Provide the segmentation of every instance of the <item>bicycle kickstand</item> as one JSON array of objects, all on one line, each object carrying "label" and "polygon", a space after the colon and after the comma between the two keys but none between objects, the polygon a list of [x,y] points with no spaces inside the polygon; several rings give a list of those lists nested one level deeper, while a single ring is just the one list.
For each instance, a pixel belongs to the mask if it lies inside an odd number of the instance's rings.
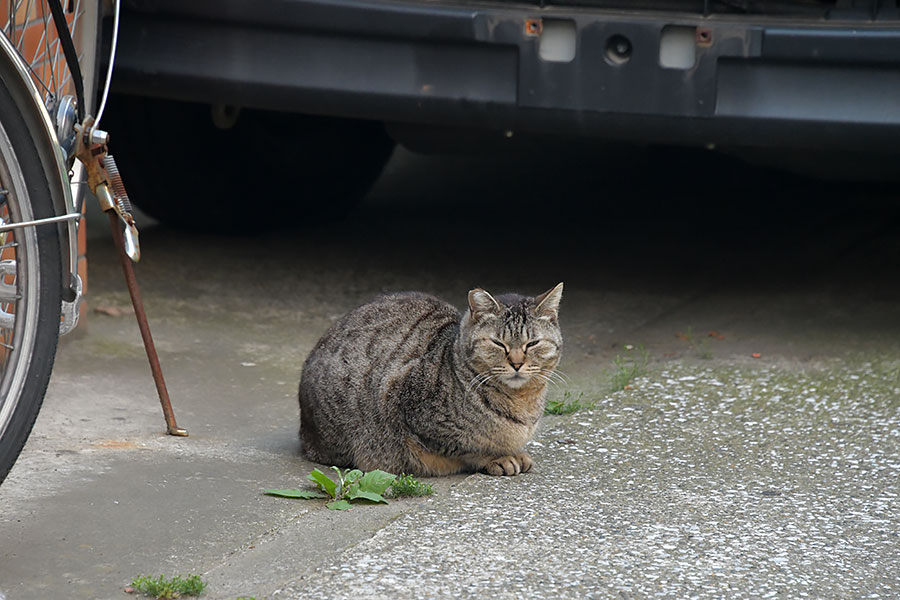
[{"label": "bicycle kickstand", "polygon": [[[187,437],[188,432],[177,425],[141,296],[132,263],[140,261],[140,249],[138,231],[135,225],[128,196],[112,155],[108,154],[104,133],[94,130],[90,135],[91,141],[97,142],[99,138],[104,143],[89,143],[87,133],[79,136],[77,156],[85,166],[88,176],[88,185],[99,201],[102,210],[108,215],[114,240],[119,254],[127,287],[131,298],[141,335],[161,404],[169,435]],[[81,128],[82,133],[91,131],[92,119],[88,116]]]}]

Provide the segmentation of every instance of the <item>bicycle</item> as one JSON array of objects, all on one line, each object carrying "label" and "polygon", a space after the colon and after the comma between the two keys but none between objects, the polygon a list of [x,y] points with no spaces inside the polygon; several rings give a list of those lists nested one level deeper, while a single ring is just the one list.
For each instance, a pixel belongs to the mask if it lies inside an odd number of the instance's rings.
[{"label": "bicycle", "polygon": [[[7,18],[0,37],[0,253],[0,483],[5,478],[25,444],[39,412],[49,382],[59,336],[70,332],[77,323],[83,287],[77,268],[77,237],[85,186],[89,187],[110,217],[149,358],[170,434],[187,435],[175,422],[130,264],[140,257],[138,236],[125,190],[111,156],[107,151],[108,134],[99,128],[110,83],[118,30],[119,1],[113,0],[111,49],[102,92],[97,92],[99,38],[103,6],[101,0],[66,0],[65,8],[59,0],[0,0],[0,20]],[[97,98],[101,98],[95,119],[91,114]]]}]

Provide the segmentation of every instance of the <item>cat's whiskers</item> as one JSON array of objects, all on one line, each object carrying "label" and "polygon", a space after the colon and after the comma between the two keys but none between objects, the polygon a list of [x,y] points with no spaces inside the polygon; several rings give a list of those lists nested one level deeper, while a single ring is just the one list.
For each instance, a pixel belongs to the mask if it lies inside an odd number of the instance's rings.
[{"label": "cat's whiskers", "polygon": [[553,379],[547,375],[543,373],[535,373],[533,376],[541,381],[545,384],[551,385],[558,389],[562,389],[562,385],[557,381]]},{"label": "cat's whiskers", "polygon": [[500,378],[501,374],[490,373],[488,377],[482,379],[478,385],[473,389],[471,393],[476,394],[484,385],[490,381]]},{"label": "cat's whiskers", "polygon": [[563,372],[558,369],[542,369],[549,375],[556,378],[561,382],[567,385],[571,383],[569,376]]},{"label": "cat's whiskers", "polygon": [[535,374],[535,376],[540,378],[548,384],[552,385],[558,389],[564,389],[570,385],[568,378],[564,375],[552,369],[540,368]]},{"label": "cat's whiskers", "polygon": [[495,367],[489,371],[477,373],[469,382],[466,388],[466,394],[476,394],[478,390],[490,381],[498,378],[503,374],[501,368],[500,372],[493,372],[498,369]]},{"label": "cat's whiskers", "polygon": [[569,385],[569,380],[562,376],[557,374],[552,371],[548,371],[550,372],[543,373],[561,385]]},{"label": "cat's whiskers", "polygon": [[490,378],[493,374],[489,372],[481,372],[477,373],[467,382],[466,389],[467,392],[471,391],[475,387],[479,385],[484,379]]},{"label": "cat's whiskers", "polygon": [[550,369],[541,369],[540,373],[548,378],[553,380],[557,384],[561,386],[567,386],[571,384],[568,378],[562,374]]}]

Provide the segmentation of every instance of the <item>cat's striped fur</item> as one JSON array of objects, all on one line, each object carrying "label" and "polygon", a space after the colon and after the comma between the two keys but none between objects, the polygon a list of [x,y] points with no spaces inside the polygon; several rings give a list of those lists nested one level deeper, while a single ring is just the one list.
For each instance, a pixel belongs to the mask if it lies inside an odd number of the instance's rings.
[{"label": "cat's striped fur", "polygon": [[560,358],[563,340],[558,324],[558,308],[564,286],[560,284],[535,298],[512,295],[494,297],[480,288],[469,292],[468,309],[462,315],[452,306],[432,296],[414,292],[385,295],[350,312],[334,324],[318,342],[304,365],[300,386],[300,435],[306,457],[319,463],[421,475],[440,475],[480,469],[488,473],[512,475],[529,470],[533,464],[523,447],[533,435],[544,410],[545,392]]}]

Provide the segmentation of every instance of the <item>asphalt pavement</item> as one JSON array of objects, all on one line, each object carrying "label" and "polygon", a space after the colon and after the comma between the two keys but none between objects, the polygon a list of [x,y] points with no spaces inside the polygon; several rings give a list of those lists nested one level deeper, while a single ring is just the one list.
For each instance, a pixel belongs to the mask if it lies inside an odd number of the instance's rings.
[{"label": "asphalt pavement", "polygon": [[[136,575],[200,574],[208,584],[207,598],[864,598],[900,598],[900,202],[891,187],[822,182],[761,170],[702,152],[539,149],[473,157],[421,157],[398,151],[378,186],[348,220],[259,236],[191,234],[148,223],[142,231],[144,257],[137,270],[179,425],[189,430],[187,439],[167,436],[123,281],[101,218],[90,223],[90,312],[85,328],[62,341],[44,408],[25,451],[0,490],[0,598],[119,598]],[[551,400],[580,400],[586,407],[570,414],[548,416],[530,447],[534,471],[511,479],[479,475],[432,478],[435,495],[336,512],[318,502],[265,496],[264,488],[302,487],[313,465],[298,455],[296,392],[303,360],[319,336],[339,315],[383,291],[420,290],[463,306],[469,288],[538,293],[563,280],[566,285],[560,318],[566,340],[560,367],[569,384],[551,389]],[[284,193],[305,203],[302,186]]]}]

